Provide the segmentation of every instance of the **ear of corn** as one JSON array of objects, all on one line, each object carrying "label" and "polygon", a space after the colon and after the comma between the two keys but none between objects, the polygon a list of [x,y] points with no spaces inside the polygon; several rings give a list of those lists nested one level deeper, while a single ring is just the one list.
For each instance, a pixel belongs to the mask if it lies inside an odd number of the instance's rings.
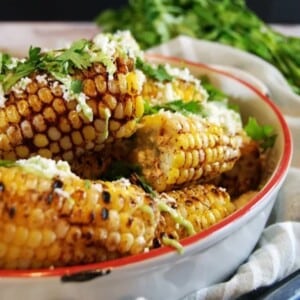
[{"label": "ear of corn", "polygon": [[[44,157],[56,159],[62,159],[70,162],[84,153],[90,151],[97,152],[101,151],[105,143],[112,143],[115,139],[128,138],[135,132],[137,121],[143,114],[144,108],[143,98],[140,96],[143,83],[143,75],[140,71],[135,69],[133,57],[110,57],[116,70],[112,77],[103,63],[96,62],[86,69],[75,69],[74,74],[68,75],[71,79],[81,83],[81,91],[79,100],[71,97],[64,84],[46,72],[37,71],[22,79],[5,96],[7,99],[4,106],[0,107],[0,158],[14,160],[38,154]],[[86,111],[90,111],[91,115],[87,115]]]},{"label": "ear of corn", "polygon": [[118,257],[142,252],[150,246],[153,240],[159,216],[152,198],[139,188],[124,180],[114,182],[90,181],[82,180],[74,176],[62,178],[56,177],[50,179],[25,171],[20,167],[1,168],[0,167],[0,220],[0,268],[17,269],[73,265],[107,260]]},{"label": "ear of corn", "polygon": [[[160,221],[156,233],[156,238],[154,242],[154,247],[163,244],[163,240],[165,237],[179,241],[180,240],[191,235],[191,234],[200,232],[205,229],[215,224],[230,214],[235,210],[235,205],[231,202],[229,194],[227,193],[225,189],[217,187],[211,184],[205,184],[201,185],[194,185],[181,189],[161,194],[161,198],[164,203],[174,211],[170,213],[168,209],[162,209]],[[176,214],[185,220],[181,225],[176,219]],[[191,226],[193,230],[191,233]]]},{"label": "ear of corn", "polygon": [[162,112],[156,114],[143,117],[141,121],[141,127],[137,130],[133,143],[130,148],[129,158],[131,162],[141,166],[143,175],[148,183],[156,190],[160,192],[166,191],[183,186],[196,181],[206,181],[232,168],[234,164],[240,156],[240,148],[242,141],[240,134],[230,135],[224,131],[222,127],[209,123],[203,119],[191,116],[187,117],[178,113]]}]

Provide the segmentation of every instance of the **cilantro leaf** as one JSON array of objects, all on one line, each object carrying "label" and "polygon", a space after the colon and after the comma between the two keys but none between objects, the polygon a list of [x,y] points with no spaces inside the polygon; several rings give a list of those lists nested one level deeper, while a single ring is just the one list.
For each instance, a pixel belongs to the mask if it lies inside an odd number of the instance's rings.
[{"label": "cilantro leaf", "polygon": [[19,61],[14,71],[9,71],[6,75],[3,81],[2,85],[5,92],[9,90],[12,86],[20,80],[20,79],[29,75],[36,70],[41,60],[41,48],[37,47],[31,47],[30,46],[28,59],[23,62]]},{"label": "cilantro leaf", "polygon": [[76,41],[71,45],[69,49],[67,49],[61,54],[56,57],[56,60],[60,62],[63,66],[65,68],[65,72],[68,72],[71,66],[71,65],[76,67],[77,68],[81,69],[89,67],[91,65],[91,61],[89,53],[85,50],[88,45],[89,45],[89,41],[85,40],[86,39],[83,39]]},{"label": "cilantro leaf", "polygon": [[173,77],[169,74],[163,65],[161,65],[161,64],[156,67],[154,67],[151,65],[143,61],[139,58],[137,58],[136,63],[136,68],[141,70],[144,74],[150,78],[161,82],[164,81],[171,81]]},{"label": "cilantro leaf", "polygon": [[145,101],[144,110],[144,114],[147,115],[154,114],[158,112],[158,111],[162,109],[167,110],[173,112],[179,112],[185,115],[192,114],[204,115],[204,111],[202,106],[200,102],[195,100],[192,100],[188,102],[185,102],[181,100],[174,100],[176,101],[172,101],[158,105],[150,106],[149,102]]},{"label": "cilantro leaf", "polygon": [[15,161],[5,160],[0,160],[0,167],[5,167],[7,168],[16,166],[16,162]]},{"label": "cilantro leaf", "polygon": [[244,127],[244,129],[248,135],[249,136],[254,140],[258,141],[260,144],[263,150],[273,147],[277,135],[273,133],[274,130],[272,126],[268,125],[260,125],[258,124],[256,119],[250,116],[247,123]]},{"label": "cilantro leaf", "polygon": [[72,80],[71,85],[71,90],[73,93],[78,94],[81,92],[82,92],[82,90],[83,84],[81,80]]},{"label": "cilantro leaf", "polygon": [[217,88],[212,84],[207,76],[201,76],[200,78],[203,88],[207,91],[208,95],[208,101],[216,101],[227,102],[228,98],[229,98],[228,95],[227,95]]}]

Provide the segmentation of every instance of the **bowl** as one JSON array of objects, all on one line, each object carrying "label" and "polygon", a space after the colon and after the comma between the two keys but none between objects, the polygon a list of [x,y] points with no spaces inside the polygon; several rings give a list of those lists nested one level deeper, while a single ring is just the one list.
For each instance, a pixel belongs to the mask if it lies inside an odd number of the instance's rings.
[{"label": "bowl", "polygon": [[240,107],[243,119],[252,115],[262,124],[272,125],[277,135],[276,142],[272,149],[264,182],[262,189],[242,207],[223,220],[205,230],[181,241],[185,251],[181,255],[173,248],[165,246],[145,253],[100,263],[50,269],[34,270],[0,270],[0,279],[1,299],[32,299],[55,300],[96,299],[127,300],[142,297],[151,300],[160,299],[173,300],[178,299],[193,291],[224,280],[234,272],[239,265],[245,261],[255,246],[265,226],[280,188],[283,183],[290,165],[292,153],[292,145],[291,136],[283,115],[271,99],[267,97],[264,85],[255,79],[251,80],[248,74],[243,77],[240,73],[235,73],[234,69],[224,69],[203,64],[194,63],[180,59],[149,54],[148,59],[155,63],[168,63],[175,66],[185,65],[196,75],[207,75],[212,83],[236,100]]}]

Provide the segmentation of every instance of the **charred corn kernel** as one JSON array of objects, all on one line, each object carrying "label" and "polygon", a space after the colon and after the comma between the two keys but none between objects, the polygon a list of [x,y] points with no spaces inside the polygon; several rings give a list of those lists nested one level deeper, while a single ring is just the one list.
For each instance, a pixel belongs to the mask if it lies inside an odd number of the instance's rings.
[{"label": "charred corn kernel", "polygon": [[39,149],[37,152],[37,154],[43,157],[48,158],[52,158],[53,154],[54,153],[49,150],[50,149],[42,148],[44,149]]},{"label": "charred corn kernel", "polygon": [[112,95],[108,93],[103,96],[103,100],[107,106],[110,110],[114,110],[115,109],[117,105],[117,101],[116,97],[115,97]]},{"label": "charred corn kernel", "polygon": [[49,148],[49,150],[52,152],[50,153],[56,154],[60,152],[60,148],[58,143],[56,142],[52,142],[54,143],[50,143]]},{"label": "charred corn kernel", "polygon": [[43,134],[36,134],[34,137],[33,142],[36,147],[41,148],[42,148],[47,146],[49,142],[47,136]]},{"label": "charred corn kernel", "polygon": [[38,90],[38,86],[37,82],[33,81],[31,81],[26,87],[26,89],[27,93],[32,94],[36,94]]},{"label": "charred corn kernel", "polygon": [[133,120],[129,121],[125,124],[120,127],[117,131],[115,136],[117,137],[115,138],[129,138],[135,130],[136,126],[136,120]]},{"label": "charred corn kernel", "polygon": [[22,140],[22,136],[20,128],[17,126],[11,125],[13,126],[9,126],[7,130],[7,136],[11,144],[11,145],[15,146],[16,145],[20,145]]},{"label": "charred corn kernel", "polygon": [[96,97],[97,93],[95,82],[91,79],[87,79],[83,81],[83,91],[87,96],[92,97]]},{"label": "charred corn kernel", "polygon": [[121,93],[120,92],[119,82],[116,80],[109,80],[108,83],[108,89],[110,93],[115,94]]},{"label": "charred corn kernel", "polygon": [[33,137],[34,133],[30,122],[26,120],[22,121],[20,125],[22,133],[25,138],[30,139]]},{"label": "charred corn kernel", "polygon": [[71,124],[74,129],[79,129],[82,125],[82,121],[79,116],[75,111],[71,111],[68,116],[68,118]]},{"label": "charred corn kernel", "polygon": [[[108,259],[142,252],[151,245],[159,219],[159,213],[155,200],[141,189],[124,179],[113,182],[92,181],[88,183],[71,173],[58,175],[54,174],[50,177],[47,169],[44,174],[21,165],[10,167],[0,167],[1,197],[1,202],[7,209],[0,211],[1,222],[0,227],[0,265],[4,268],[30,268],[71,265],[96,262],[100,259]],[[35,187],[34,193],[31,187]],[[127,222],[123,222],[124,216]]]},{"label": "charred corn kernel", "polygon": [[31,108],[34,112],[39,112],[41,110],[42,106],[42,104],[37,95],[33,94],[35,95],[29,95],[28,97],[28,101]]},{"label": "charred corn kernel", "polygon": [[53,127],[49,127],[47,134],[50,140],[54,141],[58,141],[60,140],[62,135],[61,133],[56,127],[52,126]]},{"label": "charred corn kernel", "polygon": [[17,102],[17,107],[18,111],[21,116],[28,117],[30,114],[31,113],[29,107],[28,102],[24,100],[21,100]]},{"label": "charred corn kernel", "polygon": [[25,158],[29,157],[30,153],[29,148],[26,146],[20,145],[22,146],[17,146],[15,149],[17,156],[21,158]]},{"label": "charred corn kernel", "polygon": [[69,136],[65,136],[61,138],[59,142],[60,145],[63,150],[68,150],[72,148],[72,144],[71,140]]},{"label": "charred corn kernel", "polygon": [[53,96],[50,89],[46,87],[44,87],[39,89],[37,94],[38,94],[39,99],[43,102],[48,104],[49,103],[53,100]]},{"label": "charred corn kernel", "polygon": [[44,132],[47,128],[46,122],[45,121],[42,115],[43,114],[38,114],[34,116],[32,122],[34,128],[36,132]]},{"label": "charred corn kernel", "polygon": [[7,151],[6,152],[11,150],[12,148],[12,147],[9,140],[7,135],[5,134],[0,134],[0,146],[2,150],[3,148],[3,151]]},{"label": "charred corn kernel", "polygon": [[0,128],[3,129],[1,128],[5,129],[6,128],[8,124],[8,120],[7,120],[5,111],[4,110],[0,110]]},{"label": "charred corn kernel", "polygon": [[104,94],[106,92],[107,88],[107,83],[104,76],[100,75],[99,75],[95,77],[95,85],[99,94]]},{"label": "charred corn kernel", "polygon": [[5,152],[3,155],[3,159],[6,160],[16,160],[17,156],[16,158],[16,152],[14,151],[8,151],[10,152]]},{"label": "charred corn kernel", "polygon": [[51,107],[46,107],[43,111],[43,116],[45,120],[49,123],[55,123],[57,118],[56,114],[53,108]]},{"label": "charred corn kernel", "polygon": [[20,116],[15,105],[8,105],[6,109],[6,113],[7,121],[11,123],[16,123],[20,122],[21,117]]},{"label": "charred corn kernel", "polygon": [[118,103],[116,109],[115,109],[113,117],[117,119],[121,119],[124,118],[124,110],[123,103]]},{"label": "charred corn kernel", "polygon": [[161,242],[161,237],[165,235],[171,238],[175,238],[177,240],[187,237],[195,232],[199,232],[215,224],[229,215],[235,210],[235,205],[231,202],[230,195],[222,188],[217,187],[211,184],[190,186],[179,190],[175,190],[161,195],[163,203],[173,210],[166,208],[162,209],[160,222],[157,228],[156,236]]},{"label": "charred corn kernel", "polygon": [[84,126],[82,130],[82,134],[85,140],[87,141],[94,140],[96,136],[95,130],[93,126],[89,125],[88,126]]},{"label": "charred corn kernel", "polygon": [[66,110],[65,101],[63,99],[59,98],[55,98],[53,102],[53,107],[55,111],[59,114],[63,114]]},{"label": "charred corn kernel", "polygon": [[[194,116],[187,117],[180,114],[163,111],[153,115],[144,116],[141,120],[141,126],[137,131],[135,137],[129,146],[130,150],[129,157],[130,161],[141,166],[142,172],[147,182],[158,191],[170,190],[192,182],[199,181],[203,182],[217,176],[221,173],[232,168],[234,164],[240,156],[240,148],[242,144],[242,137],[238,134],[232,135],[228,140],[222,137],[227,134],[221,126],[214,125],[201,118]],[[212,148],[209,147],[210,144],[215,146]]]}]

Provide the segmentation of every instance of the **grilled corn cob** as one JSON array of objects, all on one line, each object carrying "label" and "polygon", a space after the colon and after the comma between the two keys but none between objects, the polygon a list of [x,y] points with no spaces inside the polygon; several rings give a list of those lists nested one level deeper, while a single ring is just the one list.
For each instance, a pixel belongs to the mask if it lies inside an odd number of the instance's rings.
[{"label": "grilled corn cob", "polygon": [[180,69],[170,66],[167,64],[159,66],[165,68],[165,70],[170,77],[168,80],[160,81],[156,79],[152,79],[145,71],[146,79],[144,86],[143,84],[142,97],[146,100],[152,105],[164,104],[164,103],[180,99],[184,102],[194,101],[198,101],[201,103],[205,103],[208,96],[206,90],[205,91],[201,85],[200,80],[193,76],[187,68]]},{"label": "grilled corn cob", "polygon": [[231,170],[228,171],[221,174],[217,177],[212,180],[212,183],[225,188],[233,199],[251,190],[257,190],[262,177],[263,163],[258,143],[253,140],[249,138],[245,137],[241,148],[241,157],[237,161]]},{"label": "grilled corn cob", "polygon": [[242,142],[242,138],[238,133],[230,135],[221,127],[208,122],[206,120],[193,116],[186,117],[178,113],[173,113],[166,111],[162,111],[156,114],[144,116],[141,121],[141,127],[137,131],[130,149],[129,160],[133,163],[140,165],[143,175],[148,183],[156,190],[160,192],[171,190],[199,180],[205,181],[218,175],[223,172],[231,169],[240,155],[240,147]]},{"label": "grilled corn cob", "polygon": [[[99,151],[103,148],[103,144],[117,139],[131,136],[135,132],[137,120],[143,115],[144,105],[141,93],[144,77],[141,71],[135,69],[136,44],[132,48],[124,46],[129,38],[126,34],[113,36],[100,34],[93,41],[77,41],[70,48],[50,52],[40,53],[35,48],[27,60],[17,62],[15,68],[11,62],[5,66],[0,88],[0,112],[0,158],[11,160],[28,157],[35,154],[50,158],[66,160],[70,162],[87,151]],[[62,64],[62,71],[70,65],[75,65],[62,75],[54,69],[53,64],[58,68]],[[23,73],[19,70],[29,68],[28,75],[17,80]],[[29,69],[32,63],[36,68]]]},{"label": "grilled corn cob", "polygon": [[141,189],[125,180],[110,182],[82,180],[69,171],[64,162],[59,162],[54,166],[54,161],[35,157],[21,163],[14,163],[6,167],[0,167],[0,264],[0,268],[13,269],[36,268],[80,264],[107,260],[113,258],[142,252],[151,245],[159,217],[159,213],[153,199]]},{"label": "grilled corn cob", "polygon": [[[230,201],[230,197],[226,190],[210,184],[205,184],[203,185],[194,185],[181,189],[161,194],[162,203],[160,205],[161,213],[160,222],[156,231],[156,237],[153,244],[153,247],[157,247],[163,243],[165,238],[178,241],[195,233],[197,233],[215,224],[230,214],[235,210],[234,204]],[[178,220],[182,220],[182,222],[178,222]]]}]

